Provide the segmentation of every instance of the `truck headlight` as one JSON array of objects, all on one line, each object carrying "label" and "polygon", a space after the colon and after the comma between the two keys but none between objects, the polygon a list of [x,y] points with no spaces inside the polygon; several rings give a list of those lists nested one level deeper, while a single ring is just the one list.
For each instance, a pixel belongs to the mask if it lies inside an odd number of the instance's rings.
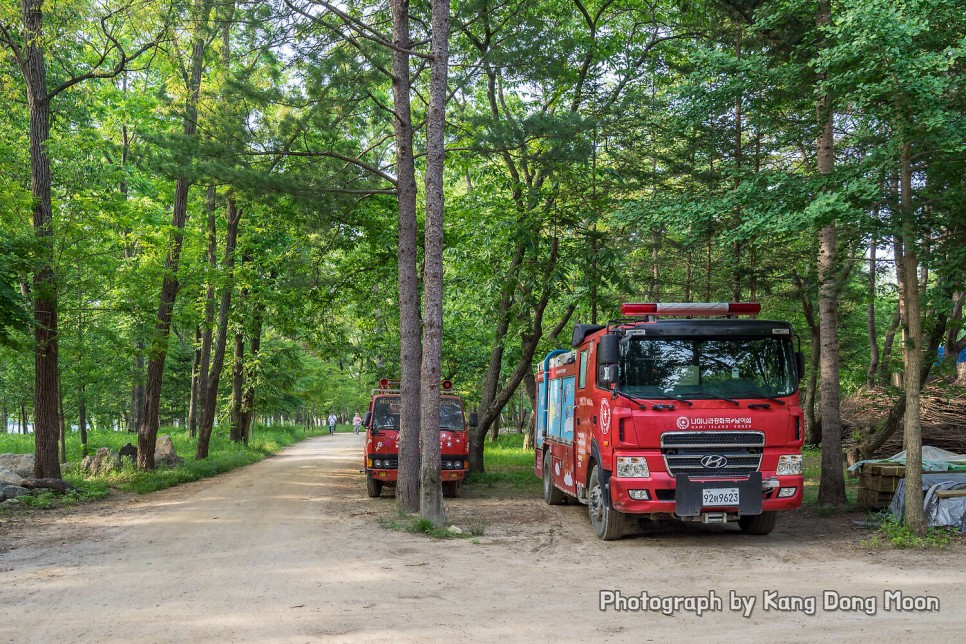
[{"label": "truck headlight", "polygon": [[616,471],[616,476],[624,478],[638,478],[649,477],[649,470],[645,457],[640,457],[618,456],[616,460],[617,464]]},{"label": "truck headlight", "polygon": [[802,455],[782,455],[779,459],[776,471],[776,475],[801,475],[803,471],[802,466]]}]

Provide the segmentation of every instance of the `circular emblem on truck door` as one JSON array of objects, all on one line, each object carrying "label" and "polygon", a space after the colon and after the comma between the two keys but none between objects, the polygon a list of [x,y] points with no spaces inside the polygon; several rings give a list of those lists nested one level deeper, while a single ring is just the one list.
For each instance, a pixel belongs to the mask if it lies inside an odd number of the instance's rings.
[{"label": "circular emblem on truck door", "polygon": [[688,417],[681,416],[676,420],[676,424],[677,428],[682,430],[687,429],[690,425],[690,421]]},{"label": "circular emblem on truck door", "polygon": [[606,435],[609,431],[611,420],[611,413],[609,401],[606,397],[601,399],[600,408],[599,412],[600,416],[601,433]]},{"label": "circular emblem on truck door", "polygon": [[704,456],[700,461],[701,465],[705,468],[710,469],[719,469],[724,467],[727,465],[728,461],[726,457],[722,455],[713,454]]}]

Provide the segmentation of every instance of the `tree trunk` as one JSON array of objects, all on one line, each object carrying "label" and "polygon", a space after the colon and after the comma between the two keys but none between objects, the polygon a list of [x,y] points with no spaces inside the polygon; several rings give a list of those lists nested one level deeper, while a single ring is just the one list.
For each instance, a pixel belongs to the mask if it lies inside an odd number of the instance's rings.
[{"label": "tree trunk", "polygon": [[870,387],[876,385],[876,375],[878,371],[879,357],[876,329],[875,301],[876,297],[876,266],[877,237],[873,234],[870,251],[868,294],[867,315],[867,326],[869,334],[870,354],[870,359],[867,371],[867,383]]},{"label": "tree trunk", "polygon": [[203,398],[202,414],[198,432],[198,441],[196,449],[196,459],[200,460],[208,457],[209,445],[217,408],[218,388],[226,350],[232,295],[234,287],[234,256],[241,211],[237,208],[234,197],[229,195],[227,202],[227,219],[224,266],[226,274],[226,283],[222,289],[218,317],[217,335],[213,351],[211,369],[207,377],[207,390]]},{"label": "tree trunk", "polygon": [[945,350],[945,361],[953,365],[957,364],[958,355],[966,346],[966,334],[962,339],[958,339],[957,336],[962,328],[961,324],[963,319],[964,301],[966,298],[966,291],[962,290],[953,293],[952,298],[953,305],[944,342]]},{"label": "tree trunk", "polygon": [[[846,501],[843,466],[842,441],[842,427],[840,413],[839,346],[838,337],[838,267],[836,255],[836,226],[834,220],[820,230],[818,266],[819,290],[819,319],[821,338],[821,378],[822,466],[818,500],[820,504],[844,505]],[[832,174],[834,164],[833,110],[830,96],[824,95],[817,100],[816,111],[821,130],[817,143],[817,168],[820,175]],[[831,20],[831,8],[828,0],[819,0],[816,22],[819,27],[827,26]]]},{"label": "tree trunk", "polygon": [[59,434],[60,442],[60,460],[61,464],[67,464],[67,455],[66,440],[67,430],[65,418],[63,399],[63,387],[61,386],[60,377],[58,377],[58,389],[60,393],[58,404],[58,408],[60,420],[60,430]]},{"label": "tree trunk", "polygon": [[904,424],[904,445],[906,452],[905,483],[906,487],[906,498],[904,516],[906,524],[910,531],[919,536],[927,534],[922,497],[922,434],[920,422],[921,408],[919,379],[911,376],[920,373],[922,364],[922,326],[918,270],[918,260],[915,244],[913,221],[912,189],[911,144],[907,142],[902,147],[901,189],[901,210],[903,218],[902,230],[904,253],[902,258],[905,311],[903,330],[903,342],[904,384],[906,404]]},{"label": "tree trunk", "polygon": [[705,295],[704,302],[711,302],[711,287],[712,265],[712,237],[710,233],[709,234],[706,247],[706,267],[705,265],[706,272]]},{"label": "tree trunk", "polygon": [[491,424],[490,435],[490,439],[494,442],[498,440],[501,427],[502,415],[502,408],[499,413],[498,412]]},{"label": "tree trunk", "polygon": [[206,399],[208,388],[215,323],[215,294],[214,281],[217,270],[217,236],[216,213],[216,198],[214,186],[208,186],[206,190],[207,232],[208,246],[207,245],[208,275],[206,280],[204,322],[203,320],[198,381],[198,391],[197,410],[199,422],[206,408]]},{"label": "tree trunk", "polygon": [[883,345],[883,349],[880,355],[880,360],[878,368],[877,378],[879,382],[888,382],[888,377],[887,375],[889,360],[894,342],[895,335],[899,327],[901,316],[901,312],[899,302],[897,302],[895,313],[886,334]]},{"label": "tree trunk", "polygon": [[142,422],[142,416],[144,407],[145,393],[145,372],[144,341],[138,340],[135,345],[136,352],[133,361],[133,366],[134,382],[132,387],[130,421],[128,432],[136,433]]},{"label": "tree trunk", "polygon": [[48,149],[50,130],[50,106],[43,46],[45,39],[43,32],[43,0],[22,0],[24,33],[21,70],[26,83],[29,112],[29,147],[33,226],[38,248],[33,270],[35,382],[34,389],[35,478],[61,478],[61,471],[58,456],[58,439],[61,427],[59,410],[58,311],[58,289],[53,267],[53,215],[51,199],[52,177]]},{"label": "tree trunk", "polygon": [[[497,322],[490,356],[481,394],[480,409],[486,409],[491,405],[496,395],[499,384],[499,378],[502,371],[504,350],[510,323],[510,312],[513,302],[513,295],[517,281],[517,274],[524,257],[526,249],[525,245],[519,244],[515,250],[514,255],[511,259],[507,276],[504,282],[497,314]],[[482,452],[476,457],[470,453],[470,470],[475,471],[483,471]],[[487,426],[481,426],[477,429],[484,434],[491,429]],[[477,470],[477,466],[482,469]]]},{"label": "tree trunk", "polygon": [[446,523],[442,492],[440,444],[440,401],[443,283],[444,166],[445,146],[444,142],[448,68],[448,40],[450,0],[431,0],[431,49],[429,103],[426,121],[426,173],[425,177],[426,207],[424,242],[424,270],[423,274],[424,302],[420,409],[422,454],[420,473],[420,515],[438,526]]},{"label": "tree trunk", "polygon": [[400,302],[400,339],[401,399],[399,461],[397,488],[397,504],[400,509],[409,512],[418,512],[420,504],[419,483],[420,461],[418,439],[420,423],[420,378],[421,364],[419,290],[417,267],[417,253],[418,247],[416,214],[417,188],[414,165],[412,114],[410,102],[410,71],[409,0],[391,0],[390,5],[393,20],[392,83],[394,110],[394,128],[396,148],[398,207],[398,246],[397,253]]},{"label": "tree trunk", "polygon": [[818,376],[820,372],[821,346],[821,336],[820,327],[814,316],[814,308],[807,291],[804,282],[797,272],[793,271],[792,276],[803,310],[806,323],[810,331],[811,349],[809,357],[809,365],[808,378],[804,394],[803,407],[806,434],[805,443],[811,445],[819,445],[821,441],[821,423],[817,421],[815,411],[818,383]]},{"label": "tree trunk", "polygon": [[244,441],[245,432],[242,422],[242,407],[244,376],[244,335],[239,328],[235,333],[232,369],[232,389],[230,419],[230,441],[240,443]]},{"label": "tree trunk", "polygon": [[693,263],[693,254],[691,250],[688,250],[686,257],[686,274],[684,288],[684,302],[692,302],[692,295]]},{"label": "tree trunk", "polygon": [[806,444],[817,446],[821,444],[822,437],[821,420],[816,413],[819,383],[819,376],[821,372],[821,336],[820,331],[817,327],[811,330],[811,343],[812,350],[809,357],[809,371],[803,404],[804,418],[806,429]]},{"label": "tree trunk", "polygon": [[255,391],[258,375],[258,363],[263,319],[264,315],[264,305],[260,303],[255,306],[253,318],[253,326],[250,344],[250,359],[245,368],[245,390],[242,402],[241,417],[241,424],[243,432],[243,441],[247,445],[251,434],[254,415]]},{"label": "tree trunk", "polygon": [[[906,398],[904,392],[893,404],[885,421],[879,430],[867,438],[858,446],[859,454],[862,459],[873,458],[878,450],[895,434],[899,427],[903,425],[906,407]],[[919,380],[920,390],[927,381],[939,346],[947,324],[947,316],[941,312],[937,317],[935,325],[929,334],[927,347],[925,355],[929,358],[922,361]]]},{"label": "tree trunk", "polygon": [[[154,469],[154,454],[159,423],[159,412],[162,380],[173,311],[179,287],[178,270],[183,241],[183,231],[187,218],[187,201],[190,182],[185,176],[179,176],[176,181],[172,213],[172,225],[173,233],[165,263],[165,274],[162,285],[154,335],[150,351],[143,418],[138,437],[138,469]],[[197,104],[199,99],[210,12],[214,0],[195,0],[194,7],[196,18],[192,42],[192,52],[183,126],[183,132],[188,141],[196,136],[198,116]]]},{"label": "tree trunk", "polygon": [[191,377],[191,386],[189,403],[188,424],[188,433],[191,438],[196,437],[199,403],[200,376],[201,358],[201,344],[202,334],[200,325],[196,325]]},{"label": "tree trunk", "polygon": [[87,426],[87,414],[85,388],[83,383],[79,386],[78,393],[78,425],[80,436],[82,450],[82,455],[86,455],[86,448],[88,435]]}]

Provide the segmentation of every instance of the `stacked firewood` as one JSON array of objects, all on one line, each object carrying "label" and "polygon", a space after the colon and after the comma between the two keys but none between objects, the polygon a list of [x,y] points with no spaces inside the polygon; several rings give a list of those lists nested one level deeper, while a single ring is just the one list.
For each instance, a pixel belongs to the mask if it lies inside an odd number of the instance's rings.
[{"label": "stacked firewood", "polygon": [[[966,396],[961,389],[944,388],[929,384],[921,395],[921,420],[923,436],[923,445],[929,445],[959,454],[966,454]],[[853,446],[857,439],[868,435],[873,429],[881,426],[897,396],[902,394],[898,392],[892,394],[880,388],[869,389],[863,388],[842,401],[842,417],[845,434],[844,441],[847,447]],[[903,450],[901,428],[874,454],[875,458],[885,458]]]}]

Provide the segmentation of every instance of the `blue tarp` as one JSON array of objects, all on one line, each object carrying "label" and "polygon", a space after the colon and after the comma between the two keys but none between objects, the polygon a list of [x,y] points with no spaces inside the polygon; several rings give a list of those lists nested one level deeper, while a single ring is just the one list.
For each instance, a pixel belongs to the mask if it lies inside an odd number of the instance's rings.
[{"label": "blue tarp", "polygon": [[[923,474],[922,488],[925,517],[928,527],[949,527],[954,528],[961,532],[966,533],[966,497],[939,498],[936,493],[942,490],[955,490],[966,489],[966,472],[943,472],[945,473]],[[902,479],[899,483],[888,511],[900,520],[904,517],[905,488],[906,479]]]}]

